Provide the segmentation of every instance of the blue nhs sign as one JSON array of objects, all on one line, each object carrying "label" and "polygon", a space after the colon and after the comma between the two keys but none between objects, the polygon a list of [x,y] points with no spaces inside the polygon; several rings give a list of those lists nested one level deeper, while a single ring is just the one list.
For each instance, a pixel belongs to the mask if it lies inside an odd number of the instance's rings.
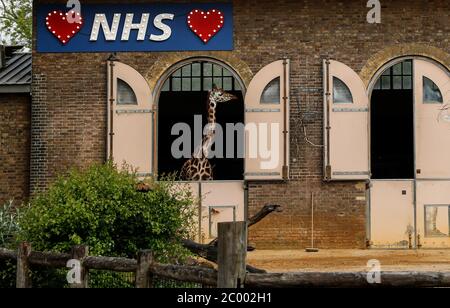
[{"label": "blue nhs sign", "polygon": [[37,52],[48,53],[98,52],[193,51],[233,50],[233,8],[231,3],[208,3],[194,4],[190,3],[168,4],[156,3],[152,4],[110,4],[94,5],[82,4],[80,13],[67,8],[63,5],[40,5],[37,9]]}]

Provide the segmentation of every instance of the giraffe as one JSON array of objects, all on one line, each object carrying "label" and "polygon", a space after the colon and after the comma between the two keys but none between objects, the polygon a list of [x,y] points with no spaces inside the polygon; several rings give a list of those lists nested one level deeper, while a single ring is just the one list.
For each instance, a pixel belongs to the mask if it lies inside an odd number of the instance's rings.
[{"label": "giraffe", "polygon": [[210,149],[214,141],[216,121],[216,112],[217,104],[231,101],[237,99],[237,97],[224,91],[214,86],[212,90],[208,92],[207,108],[208,110],[208,124],[201,144],[197,146],[191,158],[183,165],[180,176],[182,180],[191,181],[210,181],[214,179],[213,174],[213,169],[208,158]]}]

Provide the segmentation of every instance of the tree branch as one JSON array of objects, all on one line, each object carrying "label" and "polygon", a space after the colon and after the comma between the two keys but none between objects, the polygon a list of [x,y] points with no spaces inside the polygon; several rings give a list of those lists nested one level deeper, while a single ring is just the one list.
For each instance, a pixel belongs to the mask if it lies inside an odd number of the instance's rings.
[{"label": "tree branch", "polygon": [[[208,244],[200,244],[195,242],[191,240],[183,240],[182,242],[183,246],[194,254],[212,262],[217,263],[218,247],[218,243],[217,238]],[[262,220],[270,214],[274,212],[281,212],[281,205],[265,205],[260,211],[250,218],[248,220],[248,228],[256,224]],[[247,271],[250,273],[266,273],[265,270],[260,269],[247,265]],[[247,251],[253,251],[254,247],[248,246]]]},{"label": "tree branch", "polygon": [[260,211],[250,218],[248,220],[248,228],[258,223],[270,214],[274,212],[282,212],[281,206],[279,205],[265,205]]}]

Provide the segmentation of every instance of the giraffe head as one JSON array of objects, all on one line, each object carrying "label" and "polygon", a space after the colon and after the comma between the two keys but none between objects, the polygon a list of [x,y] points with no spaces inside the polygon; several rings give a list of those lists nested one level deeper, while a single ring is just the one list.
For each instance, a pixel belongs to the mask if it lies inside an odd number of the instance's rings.
[{"label": "giraffe head", "polygon": [[209,101],[218,104],[216,103],[221,103],[228,102],[233,100],[237,100],[237,97],[231,94],[226,92],[222,89],[218,88],[219,87],[214,86],[212,90],[209,91]]}]

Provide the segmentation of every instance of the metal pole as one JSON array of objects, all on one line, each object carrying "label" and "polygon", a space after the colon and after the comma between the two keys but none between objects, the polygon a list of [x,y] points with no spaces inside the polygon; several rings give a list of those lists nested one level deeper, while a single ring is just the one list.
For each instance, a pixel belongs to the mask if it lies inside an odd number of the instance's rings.
[{"label": "metal pole", "polygon": [[330,75],[329,71],[330,67],[330,60],[326,59],[325,64],[326,73],[324,77],[326,78],[325,83],[326,81],[326,94],[325,92],[326,98],[326,171],[325,169],[326,180],[331,180],[332,175],[331,172],[331,163],[330,140],[330,132],[331,128],[330,124],[331,106],[331,96],[330,79]]},{"label": "metal pole", "polygon": [[287,83],[289,82],[288,69],[289,62],[285,57],[283,60],[283,77],[284,79],[282,83],[283,85],[283,127],[284,150],[282,176],[284,180],[289,180],[289,173],[287,157],[288,157],[287,149],[288,149],[287,145],[289,141],[288,139],[287,120],[288,122],[287,116],[287,112],[289,107],[287,103],[288,99],[288,94]]},{"label": "metal pole", "polygon": [[110,143],[109,154],[109,158],[112,162],[113,158],[113,152],[114,146],[113,148],[114,136],[114,110],[115,98],[114,79],[114,65],[115,67],[114,61],[109,61],[110,71],[110,81],[109,79],[110,85],[110,91],[109,95],[110,97],[109,101],[110,107],[110,129],[109,133]]},{"label": "metal pole", "polygon": [[320,250],[316,248],[315,249],[314,236],[314,194],[312,191],[311,196],[311,247],[306,249],[306,252],[317,252]]},{"label": "metal pole", "polygon": [[311,247],[314,248],[314,193],[311,193],[311,198],[312,214],[312,235],[311,237],[312,243]]}]

